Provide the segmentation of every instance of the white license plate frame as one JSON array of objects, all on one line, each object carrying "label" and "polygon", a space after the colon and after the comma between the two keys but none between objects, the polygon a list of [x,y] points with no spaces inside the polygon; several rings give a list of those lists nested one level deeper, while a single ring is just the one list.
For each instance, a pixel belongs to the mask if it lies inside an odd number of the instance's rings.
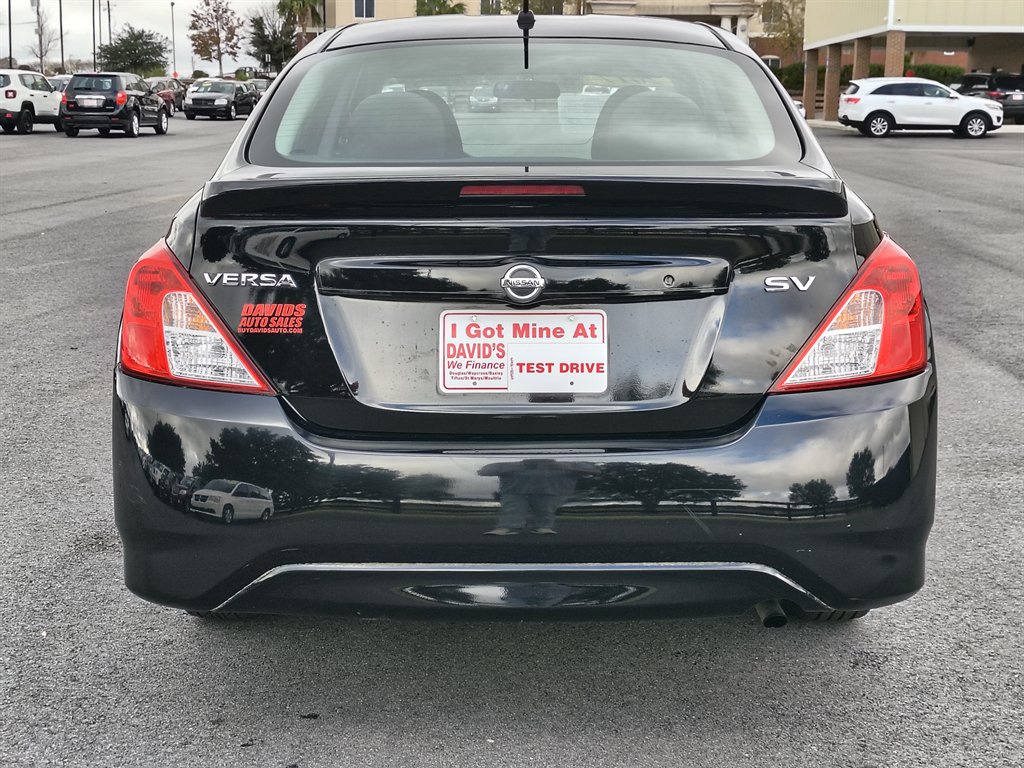
[{"label": "white license plate frame", "polygon": [[450,310],[442,312],[439,319],[438,390],[444,394],[486,393],[491,394],[601,394],[608,389],[608,325],[606,312],[596,309],[572,309],[568,310],[475,311],[471,310]]}]

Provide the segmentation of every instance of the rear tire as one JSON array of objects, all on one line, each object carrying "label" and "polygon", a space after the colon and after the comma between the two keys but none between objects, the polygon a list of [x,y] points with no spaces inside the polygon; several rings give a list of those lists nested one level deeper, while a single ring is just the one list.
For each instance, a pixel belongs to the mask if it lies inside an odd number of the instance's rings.
[{"label": "rear tire", "polygon": [[53,123],[55,131],[59,133],[63,131],[63,125],[62,120],[58,119]]},{"label": "rear tire", "polygon": [[959,127],[961,134],[967,138],[972,139],[979,139],[984,137],[990,130],[990,124],[987,116],[978,112],[972,112],[965,116]]},{"label": "rear tire", "polygon": [[237,111],[235,105],[232,103],[229,107],[226,114],[226,119],[233,121],[237,118]]},{"label": "rear tire", "polygon": [[30,134],[32,132],[34,125],[33,113],[31,109],[25,108],[19,113],[16,124],[16,129],[19,134],[24,135]]},{"label": "rear tire", "polygon": [[98,131],[99,135],[105,136],[109,136],[110,132],[111,132],[109,128],[99,128]]},{"label": "rear tire", "polygon": [[158,135],[164,135],[168,132],[169,122],[169,115],[167,110],[161,110],[158,117],[157,123],[154,127],[155,133]]},{"label": "rear tire", "polygon": [[128,138],[137,138],[140,134],[141,129],[140,118],[138,112],[132,111],[129,121],[125,129],[125,136]]},{"label": "rear tire", "polygon": [[4,134],[12,134],[15,130],[15,125],[10,125],[5,124],[0,126]]},{"label": "rear tire", "polygon": [[185,112],[185,116],[187,120],[195,120],[197,116],[193,113],[189,112]]},{"label": "rear tire", "polygon": [[234,519],[234,511],[232,505],[225,505],[222,511],[222,520],[226,525],[232,523]]},{"label": "rear tire", "polygon": [[885,112],[875,112],[868,116],[865,122],[868,130],[868,135],[873,138],[882,138],[888,136],[892,131],[894,127],[894,121],[891,115]]},{"label": "rear tire", "polygon": [[167,108],[168,116],[173,117],[176,112],[176,106],[173,100],[167,104]]},{"label": "rear tire", "polygon": [[65,126],[64,131],[65,135],[70,138],[74,138],[78,136],[80,131],[78,127]]}]

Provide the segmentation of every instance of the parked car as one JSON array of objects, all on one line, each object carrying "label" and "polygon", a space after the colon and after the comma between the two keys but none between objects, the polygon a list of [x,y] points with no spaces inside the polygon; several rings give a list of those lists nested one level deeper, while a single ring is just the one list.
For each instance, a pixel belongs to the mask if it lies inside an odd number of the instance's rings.
[{"label": "parked car", "polygon": [[963,76],[960,82],[950,87],[964,95],[991,99],[1000,103],[1003,107],[1004,118],[1008,120],[1013,119],[1018,123],[1024,122],[1024,75],[1003,73],[970,73]]},{"label": "parked car", "polygon": [[170,489],[171,501],[174,505],[187,509],[190,500],[193,493],[198,487],[198,480],[194,477],[190,475],[180,475],[174,479]]},{"label": "parked car", "polygon": [[494,94],[494,87],[492,85],[474,87],[469,99],[469,108],[471,112],[484,111],[495,112],[500,110],[499,100]]},{"label": "parked car", "polygon": [[271,492],[253,484],[223,479],[209,481],[204,487],[192,493],[189,511],[219,518],[226,524],[243,519],[269,520],[275,511]]},{"label": "parked car", "polygon": [[73,75],[62,74],[60,75],[54,75],[47,78],[52,87],[56,91],[63,91]]},{"label": "parked car", "polygon": [[888,136],[893,130],[952,130],[955,135],[970,138],[979,138],[1003,126],[1003,109],[999,103],[991,100],[959,95],[940,83],[920,78],[901,77],[897,78],[869,78],[852,81],[840,99],[839,110],[839,123],[857,128],[863,135],[878,138]]},{"label": "parked car", "polygon": [[5,69],[0,69],[0,128],[5,133],[12,133],[16,131],[21,134],[31,133],[36,123],[52,124],[58,131],[62,130],[60,122],[60,91],[54,89],[42,74],[29,71]]},{"label": "parked car", "polygon": [[102,135],[109,135],[111,131],[120,131],[130,138],[137,138],[143,127],[152,127],[157,135],[167,134],[169,122],[169,109],[162,97],[156,94],[142,78],[134,74],[114,72],[75,73],[64,91],[61,118],[65,134],[72,138],[77,137],[81,130],[95,129]]},{"label": "parked car", "polygon": [[[525,71],[523,32],[509,16],[424,17],[360,24],[325,34],[297,55],[240,131],[217,170],[130,271],[123,307],[113,393],[113,490],[128,588],[147,599],[206,615],[235,612],[614,617],[735,614],[755,609],[767,627],[793,617],[843,621],[907,598],[922,586],[935,497],[937,380],[928,315],[917,267],[832,166],[764,63],[737,37],[717,28],[663,18],[537,16]],[[173,425],[186,457],[200,457],[224,479],[192,494],[192,507],[222,518],[241,484],[271,486],[289,518],[241,532],[172,514],[141,479],[138,444],[159,423]],[[484,81],[505,84],[502,98],[528,105],[511,120],[479,120],[420,90],[380,92],[411,75],[459,94]],[[624,84],[584,123],[560,130],[561,83],[581,78]]]},{"label": "parked car", "polygon": [[146,79],[146,83],[163,99],[168,108],[169,115],[172,116],[183,107],[186,88],[178,80],[171,78],[165,78],[153,77]]},{"label": "parked car", "polygon": [[249,88],[243,83],[225,80],[206,80],[195,84],[190,89],[190,93],[185,97],[184,108],[186,118],[192,120],[201,115],[214,119],[221,117],[232,121],[239,115],[246,115],[252,112],[257,101],[254,89]]},{"label": "parked car", "polygon": [[271,80],[263,78],[256,78],[249,81],[249,84],[256,90],[258,99],[262,97],[268,89],[271,83]]}]

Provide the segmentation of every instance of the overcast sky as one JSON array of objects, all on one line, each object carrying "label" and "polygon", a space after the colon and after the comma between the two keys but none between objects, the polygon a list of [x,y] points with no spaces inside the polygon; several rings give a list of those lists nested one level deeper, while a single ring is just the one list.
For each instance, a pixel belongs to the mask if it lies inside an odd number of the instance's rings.
[{"label": "overcast sky", "polygon": [[[58,30],[58,7],[63,5],[65,58],[92,59],[92,37],[91,10],[94,0],[39,0],[54,30]],[[171,0],[110,0],[111,16],[115,35],[126,24],[156,32],[171,40]],[[216,64],[199,60],[192,52],[187,34],[191,11],[198,4],[198,0],[175,0],[174,15],[177,65],[180,76],[189,76],[193,67],[216,73]],[[20,63],[30,63],[32,58],[28,50],[32,42],[35,11],[30,0],[10,0],[13,20],[13,56]],[[0,0],[0,57],[8,56],[8,35],[7,0]],[[270,0],[229,0],[229,4],[244,18]],[[224,59],[225,72],[233,71],[237,64],[250,65],[255,63],[251,57],[241,54],[238,61]],[[95,0],[95,4],[103,6],[102,35],[103,43],[107,42],[107,0]],[[53,53],[47,58],[52,61],[60,61],[59,45],[55,44]]]}]

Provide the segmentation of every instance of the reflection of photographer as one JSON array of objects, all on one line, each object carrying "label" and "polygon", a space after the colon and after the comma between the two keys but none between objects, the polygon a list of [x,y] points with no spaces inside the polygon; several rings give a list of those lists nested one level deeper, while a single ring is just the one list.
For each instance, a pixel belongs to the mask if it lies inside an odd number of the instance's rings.
[{"label": "reflection of photographer", "polygon": [[486,532],[489,535],[514,535],[526,530],[535,534],[548,535],[557,533],[554,528],[556,511],[572,496],[579,476],[595,472],[592,465],[576,462],[559,463],[552,459],[529,459],[518,462],[509,462],[486,465],[477,473],[483,476],[497,476],[499,480],[500,509],[498,515],[498,527]]}]

